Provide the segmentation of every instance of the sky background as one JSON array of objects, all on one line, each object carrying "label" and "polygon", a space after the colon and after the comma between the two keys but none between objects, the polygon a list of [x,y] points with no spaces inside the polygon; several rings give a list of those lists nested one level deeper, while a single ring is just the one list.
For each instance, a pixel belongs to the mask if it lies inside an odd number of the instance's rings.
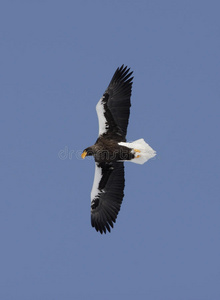
[{"label": "sky background", "polygon": [[[220,34],[219,1],[97,1],[11,1],[2,0],[0,6],[0,128],[1,132],[0,179],[0,299],[4,300],[137,299],[164,300],[220,300],[220,294],[220,138]],[[101,235],[90,226],[90,195],[94,172],[94,160],[78,158],[80,151],[94,143],[99,132],[95,106],[108,84],[116,68],[123,64],[128,65],[134,72],[134,78],[131,113],[127,136],[128,142],[143,137],[157,152],[157,157],[142,166],[126,162],[126,179],[125,196],[115,227],[110,234]]]}]

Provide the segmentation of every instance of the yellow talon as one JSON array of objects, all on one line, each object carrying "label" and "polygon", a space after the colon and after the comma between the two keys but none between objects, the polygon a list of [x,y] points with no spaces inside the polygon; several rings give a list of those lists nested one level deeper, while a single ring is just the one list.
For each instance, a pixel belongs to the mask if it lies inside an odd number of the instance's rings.
[{"label": "yellow talon", "polygon": [[140,156],[141,155],[137,155],[136,158],[139,158]]},{"label": "yellow talon", "polygon": [[137,149],[134,149],[134,151],[140,153],[141,151]]}]

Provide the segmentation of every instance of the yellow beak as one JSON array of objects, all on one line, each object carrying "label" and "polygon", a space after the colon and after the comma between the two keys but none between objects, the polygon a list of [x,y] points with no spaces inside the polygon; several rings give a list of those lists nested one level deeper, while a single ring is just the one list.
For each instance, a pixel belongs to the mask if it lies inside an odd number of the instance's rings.
[{"label": "yellow beak", "polygon": [[81,155],[81,158],[84,159],[86,157],[87,153],[85,150]]}]

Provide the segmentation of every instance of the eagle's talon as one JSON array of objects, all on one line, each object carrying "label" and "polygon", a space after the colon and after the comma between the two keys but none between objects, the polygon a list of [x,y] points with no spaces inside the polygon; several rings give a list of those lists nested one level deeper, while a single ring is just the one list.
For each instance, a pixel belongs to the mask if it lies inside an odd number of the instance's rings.
[{"label": "eagle's talon", "polygon": [[134,149],[134,151],[140,153],[141,151],[137,149]]}]

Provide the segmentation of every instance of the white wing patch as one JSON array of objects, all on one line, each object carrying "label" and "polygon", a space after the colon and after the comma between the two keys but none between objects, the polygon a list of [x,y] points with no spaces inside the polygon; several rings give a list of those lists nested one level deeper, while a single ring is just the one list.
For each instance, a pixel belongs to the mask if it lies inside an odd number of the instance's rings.
[{"label": "white wing patch", "polygon": [[96,162],[95,167],[95,169],[94,180],[92,189],[91,194],[91,201],[95,199],[101,191],[98,189],[100,181],[101,181],[102,175],[102,171],[101,167],[98,167]]},{"label": "white wing patch", "polygon": [[105,113],[103,102],[102,104],[103,96],[99,101],[96,106],[96,108],[99,124],[99,136],[107,132],[107,121],[104,115],[104,111]]}]

